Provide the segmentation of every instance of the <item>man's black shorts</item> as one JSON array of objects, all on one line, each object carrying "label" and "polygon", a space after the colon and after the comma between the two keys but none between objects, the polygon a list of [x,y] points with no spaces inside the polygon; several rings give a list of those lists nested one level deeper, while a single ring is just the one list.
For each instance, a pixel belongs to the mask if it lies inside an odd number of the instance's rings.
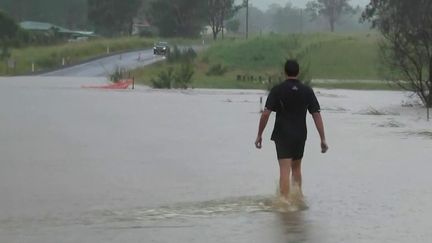
[{"label": "man's black shorts", "polygon": [[278,159],[288,159],[299,160],[303,158],[305,145],[306,140],[293,140],[291,141],[275,141],[277,154]]}]

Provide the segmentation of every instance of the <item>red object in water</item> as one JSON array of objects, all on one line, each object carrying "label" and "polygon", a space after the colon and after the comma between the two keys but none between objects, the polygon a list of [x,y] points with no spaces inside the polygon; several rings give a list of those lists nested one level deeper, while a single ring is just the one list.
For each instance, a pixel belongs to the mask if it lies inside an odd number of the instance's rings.
[{"label": "red object in water", "polygon": [[115,83],[105,85],[95,86],[82,86],[82,88],[88,88],[105,89],[126,89],[131,85],[133,84],[133,80],[131,79],[127,79],[125,80],[121,80]]}]

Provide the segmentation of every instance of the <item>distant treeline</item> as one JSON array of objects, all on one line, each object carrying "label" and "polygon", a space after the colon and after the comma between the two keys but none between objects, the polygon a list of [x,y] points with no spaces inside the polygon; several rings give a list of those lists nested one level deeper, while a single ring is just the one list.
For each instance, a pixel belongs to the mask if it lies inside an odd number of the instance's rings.
[{"label": "distant treeline", "polygon": [[86,28],[88,24],[87,17],[87,0],[0,0],[0,8],[10,15],[18,22],[28,20],[44,22],[48,22],[66,27],[72,29]]},{"label": "distant treeline", "polygon": [[[0,8],[14,18],[17,22],[27,20],[53,23],[71,29],[82,29],[95,30],[98,34],[109,36],[128,35],[132,33],[132,26],[135,21],[148,23],[154,27],[153,34],[164,36],[198,36],[205,26],[209,26],[216,38],[225,29],[231,32],[239,34],[245,32],[245,6],[240,1],[226,0],[103,0],[0,0]],[[253,6],[249,9],[250,16],[249,31],[259,33],[285,33],[326,31],[330,29],[325,16],[312,16],[308,8],[301,9],[288,4],[284,6],[273,4],[265,12]],[[360,7],[352,7],[352,11],[342,13],[335,24],[334,31],[356,31],[369,29],[369,25],[358,23],[362,10]],[[313,0],[319,3],[323,0]]]},{"label": "distant treeline", "polygon": [[[253,6],[249,7],[249,13],[250,17],[249,22],[249,31],[257,33],[290,33],[313,32],[326,32],[331,30],[327,19],[323,16],[312,16],[309,9],[296,7],[289,4],[282,6],[278,4],[273,4],[265,11],[261,10]],[[365,31],[370,29],[370,23],[360,23],[361,14],[364,8],[356,6],[352,8],[352,11],[346,13],[342,13],[340,17],[335,24],[335,32],[350,32]],[[242,32],[245,30],[245,9],[241,9],[236,15],[234,19],[240,22],[239,31]]]}]

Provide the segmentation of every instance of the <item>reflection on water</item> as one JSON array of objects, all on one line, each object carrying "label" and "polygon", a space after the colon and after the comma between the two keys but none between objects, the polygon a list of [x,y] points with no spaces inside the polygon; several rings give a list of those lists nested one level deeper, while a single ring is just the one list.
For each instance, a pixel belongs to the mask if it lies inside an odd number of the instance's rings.
[{"label": "reflection on water", "polygon": [[304,218],[304,214],[301,212],[292,212],[288,213],[278,213],[277,216],[280,222],[280,229],[281,227],[283,237],[286,238],[287,242],[306,242],[310,241],[309,231],[308,226]]}]

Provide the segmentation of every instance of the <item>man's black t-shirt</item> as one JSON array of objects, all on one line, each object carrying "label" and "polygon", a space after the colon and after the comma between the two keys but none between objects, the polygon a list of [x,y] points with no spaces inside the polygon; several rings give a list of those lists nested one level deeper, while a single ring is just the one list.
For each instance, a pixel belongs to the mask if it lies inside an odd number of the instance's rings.
[{"label": "man's black t-shirt", "polygon": [[320,112],[320,106],[312,88],[303,84],[298,80],[290,79],[274,87],[269,93],[265,107],[269,110],[276,112],[276,119],[274,128],[271,139],[277,142],[298,141],[305,141],[307,136],[306,117],[307,110],[311,113]]}]

